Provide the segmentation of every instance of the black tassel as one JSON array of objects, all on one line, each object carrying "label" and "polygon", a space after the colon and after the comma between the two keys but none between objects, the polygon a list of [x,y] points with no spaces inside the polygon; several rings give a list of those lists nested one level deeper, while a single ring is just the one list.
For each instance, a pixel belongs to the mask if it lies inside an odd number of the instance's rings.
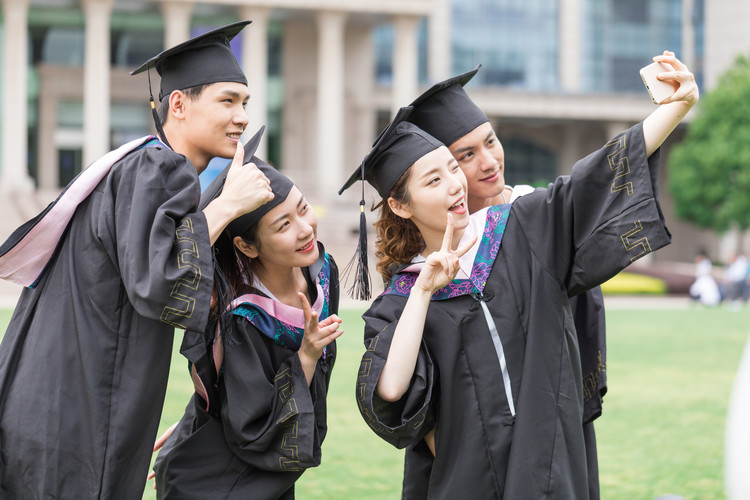
[{"label": "black tassel", "polygon": [[367,235],[367,226],[365,212],[365,202],[363,198],[360,203],[360,224],[357,250],[352,258],[344,269],[344,279],[348,280],[352,270],[356,273],[354,277],[353,282],[347,292],[350,297],[359,300],[367,300],[371,299],[370,276],[368,262]]},{"label": "black tassel", "polygon": [[158,135],[164,144],[168,146],[171,149],[173,149],[169,143],[164,132],[162,125],[157,113],[152,91],[151,89],[150,72],[150,67],[147,71],[147,76],[149,88],[151,113]]}]

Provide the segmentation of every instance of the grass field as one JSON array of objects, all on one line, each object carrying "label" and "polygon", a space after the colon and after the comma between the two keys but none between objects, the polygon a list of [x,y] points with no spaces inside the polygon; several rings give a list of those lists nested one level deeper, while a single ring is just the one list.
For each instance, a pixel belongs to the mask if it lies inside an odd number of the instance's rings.
[{"label": "grass field", "polygon": [[[649,500],[668,493],[677,494],[689,500],[714,500],[723,498],[723,450],[725,413],[735,371],[750,328],[750,309],[734,312],[724,309],[694,309],[682,310],[607,310],[609,392],[605,398],[604,414],[596,423],[598,442],[602,498],[606,500]],[[375,437],[359,416],[354,398],[354,383],[360,357],[362,323],[357,310],[342,313],[346,332],[339,342],[339,355],[329,394],[329,432],[323,448],[323,465],[305,473],[297,485],[297,497],[306,500],[399,499],[403,454]],[[165,428],[179,418],[191,392],[185,364],[176,347],[161,427]],[[155,498],[149,482],[143,499]],[[2,332],[10,314],[0,313]]]}]

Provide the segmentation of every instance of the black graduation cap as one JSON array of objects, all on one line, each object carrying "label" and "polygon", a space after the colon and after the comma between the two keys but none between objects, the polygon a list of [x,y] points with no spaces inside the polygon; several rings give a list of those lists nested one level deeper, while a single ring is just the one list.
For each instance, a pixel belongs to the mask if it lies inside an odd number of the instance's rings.
[{"label": "black graduation cap", "polygon": [[[388,198],[393,188],[401,177],[415,161],[444,144],[411,122],[414,109],[410,105],[399,109],[393,120],[381,133],[376,140],[370,153],[366,155],[361,164],[352,174],[339,191],[340,195],[358,180],[366,181],[372,185],[384,200]],[[362,200],[361,205],[365,206]]]},{"label": "black graduation cap", "polygon": [[339,195],[359,180],[363,181],[360,205],[360,219],[359,238],[357,252],[344,270],[345,277],[351,272],[356,261],[356,278],[349,291],[350,296],[367,301],[370,297],[370,280],[367,259],[367,228],[365,216],[364,181],[371,183],[383,200],[387,200],[393,188],[406,171],[418,160],[426,154],[445,145],[409,121],[414,109],[411,105],[399,109],[393,120],[377,138],[370,153],[365,156],[364,160],[339,191]]},{"label": "black graduation cap", "polygon": [[[130,74],[135,75],[154,68],[161,77],[159,101],[173,91],[219,82],[237,82],[247,85],[247,80],[241,67],[231,50],[229,42],[251,21],[247,20],[226,25],[195,37],[164,51],[150,59]],[[155,107],[150,81],[149,71],[149,89],[152,112],[156,127],[162,139],[166,141]]]},{"label": "black graduation cap", "polygon": [[408,120],[448,146],[480,125],[489,121],[484,112],[472,101],[463,88],[474,76],[482,65],[478,65],[473,70],[438,83],[434,85],[409,105],[415,109]]},{"label": "black graduation cap", "polygon": [[[290,179],[273,167],[254,155],[265,129],[263,125],[245,145],[244,164],[252,162],[258,167],[269,180],[273,195],[273,199],[253,211],[243,215],[230,222],[227,229],[232,238],[243,235],[267,213],[285,200],[294,184]],[[216,177],[202,193],[199,207],[202,211],[207,205],[221,194],[231,163],[229,163]]]}]

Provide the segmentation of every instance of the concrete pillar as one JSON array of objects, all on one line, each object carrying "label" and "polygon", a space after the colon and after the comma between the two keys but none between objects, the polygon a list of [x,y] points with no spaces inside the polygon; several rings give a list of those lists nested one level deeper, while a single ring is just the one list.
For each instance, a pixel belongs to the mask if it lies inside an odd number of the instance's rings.
[{"label": "concrete pillar", "polygon": [[345,129],[344,116],[344,32],[347,14],[340,11],[324,11],[318,11],[316,16],[318,32],[317,91],[317,163],[316,178],[318,182],[316,194],[318,200],[325,200],[335,196],[344,178],[344,164],[343,160]]},{"label": "concrete pillar", "polygon": [[400,107],[410,104],[418,95],[418,28],[421,17],[406,15],[399,15],[393,19],[395,35],[393,50],[393,97],[392,108],[393,116]]},{"label": "concrete pillar", "polygon": [[84,9],[85,21],[85,40],[83,126],[84,133],[83,156],[83,164],[85,168],[110,150],[110,17],[114,0],[83,0],[82,5]]},{"label": "concrete pillar", "polygon": [[[268,115],[267,108],[268,54],[268,26],[271,9],[266,7],[240,7],[240,18],[244,20],[252,20],[252,22],[242,33],[242,58],[241,65],[247,77],[250,97],[246,110],[248,114],[249,120],[246,136],[253,134],[263,125],[267,125]],[[258,158],[267,159],[267,130],[256,152]]]},{"label": "concrete pillar", "polygon": [[561,0],[559,7],[560,22],[559,29],[559,36],[560,40],[558,56],[560,85],[564,92],[575,94],[581,92],[581,62],[583,57],[582,48],[582,13],[581,0]]},{"label": "concrete pillar", "polygon": [[28,148],[27,114],[28,46],[27,18],[30,0],[2,0],[4,33],[2,79],[2,135],[0,163],[0,189],[4,192],[15,192],[28,193],[33,191],[34,185],[29,175],[27,162]]},{"label": "concrete pillar", "polygon": [[678,54],[679,58],[694,72],[696,69],[694,65],[695,59],[695,35],[692,17],[694,6],[694,0],[686,0],[682,2],[682,16],[681,20],[682,40],[681,54]]},{"label": "concrete pillar", "polygon": [[[428,20],[428,77],[431,82],[437,82],[449,78],[452,74],[452,44],[450,26],[451,28],[451,5],[450,0],[433,0],[434,7],[431,10]],[[468,71],[470,67],[463,70]]]},{"label": "concrete pillar", "polygon": [[[167,49],[172,47],[189,39],[190,35],[192,11],[194,6],[193,2],[170,0],[162,1],[161,8],[164,21],[164,48]],[[158,94],[154,97],[158,101]]]}]

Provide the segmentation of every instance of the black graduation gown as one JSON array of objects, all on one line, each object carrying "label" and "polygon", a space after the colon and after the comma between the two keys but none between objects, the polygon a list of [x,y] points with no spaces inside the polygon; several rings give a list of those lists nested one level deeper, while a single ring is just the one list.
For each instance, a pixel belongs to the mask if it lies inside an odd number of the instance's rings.
[{"label": "black graduation gown", "polygon": [[[382,294],[364,315],[366,348],[357,382],[357,400],[364,419],[377,434],[394,445],[424,452],[423,436],[435,427],[436,457],[430,471],[428,499],[465,498],[469,491],[473,498],[535,499],[544,498],[583,500],[589,498],[585,445],[583,433],[583,384],[579,348],[569,298],[605,281],[638,258],[669,243],[671,237],[664,224],[656,193],[658,152],[647,159],[640,123],[576,164],[570,177],[560,177],[547,189],[538,189],[511,204],[502,242],[480,294],[465,294],[430,303],[414,376],[406,394],[398,402],[388,403],[377,397],[376,387],[398,319],[408,298],[397,294]],[[515,415],[510,406],[495,345],[484,312],[485,305],[496,328],[504,352]],[[424,463],[405,464],[405,484],[425,472]]]},{"label": "black graduation gown", "polygon": [[[322,443],[327,432],[326,395],[336,355],[335,341],[328,345],[325,354],[317,363],[313,379],[309,389],[296,351],[278,344],[243,316],[234,315],[232,319],[232,342],[225,342],[223,367],[219,381],[220,416],[211,415],[205,408],[205,401],[195,393],[177,427],[160,452],[154,465],[158,498],[182,499],[191,498],[285,500],[294,498],[294,483],[306,469],[320,464]],[[329,314],[338,313],[338,269],[330,256]],[[311,294],[316,290],[310,279],[310,267],[305,272]]]},{"label": "black graduation gown", "polygon": [[201,192],[196,169],[187,159],[163,146],[138,148],[119,161],[78,206],[59,245],[35,287],[23,290],[0,348],[0,498],[106,498],[141,499],[167,384],[174,328],[205,329],[213,281],[213,265],[205,216],[197,210]]},{"label": "black graduation gown", "polygon": [[[584,397],[583,426],[589,487],[589,500],[600,500],[598,458],[594,420],[602,414],[603,397],[607,391],[606,368],[606,326],[603,294],[600,286],[597,286],[569,299],[579,345],[581,359]],[[422,441],[419,445],[406,447],[405,458],[406,480],[403,485],[403,495],[407,498],[424,498],[427,494],[433,459],[431,452]]]}]

